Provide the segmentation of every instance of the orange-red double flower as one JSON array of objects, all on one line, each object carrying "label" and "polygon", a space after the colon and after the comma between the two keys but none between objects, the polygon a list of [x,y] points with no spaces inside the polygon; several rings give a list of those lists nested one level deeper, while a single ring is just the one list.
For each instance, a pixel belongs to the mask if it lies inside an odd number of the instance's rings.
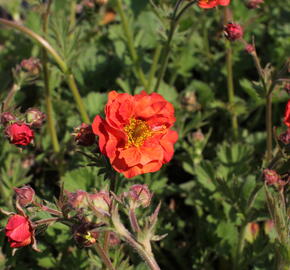
[{"label": "orange-red double flower", "polygon": [[198,6],[201,8],[208,9],[213,8],[219,5],[224,6],[225,6],[229,5],[230,1],[231,0],[199,0],[198,2]]},{"label": "orange-red double flower", "polygon": [[140,174],[158,171],[163,164],[170,161],[174,152],[173,144],[177,141],[178,136],[176,132],[170,129],[175,121],[174,113],[174,109],[171,103],[167,102],[161,95],[154,93],[149,95],[143,91],[140,94],[132,96],[126,93],[120,94],[115,91],[110,91],[108,101],[105,109],[106,119],[102,119],[99,115],[96,116],[92,125],[94,133],[99,136],[99,145],[101,152],[109,158],[112,165],[115,170],[125,175],[125,177],[130,178]]}]

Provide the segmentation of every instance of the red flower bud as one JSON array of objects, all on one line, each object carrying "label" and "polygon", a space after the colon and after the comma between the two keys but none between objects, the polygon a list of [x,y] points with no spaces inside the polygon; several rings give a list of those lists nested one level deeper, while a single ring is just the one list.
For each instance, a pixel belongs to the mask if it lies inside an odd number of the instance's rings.
[{"label": "red flower bud", "polygon": [[2,125],[6,125],[10,123],[11,122],[16,120],[16,118],[12,113],[8,112],[3,112],[0,116],[0,121]]},{"label": "red flower bud", "polygon": [[14,123],[12,124],[7,126],[5,130],[5,135],[9,138],[10,142],[11,143],[17,145],[25,146],[31,143],[31,142],[34,138],[34,134],[33,130],[31,130],[29,126],[23,123]]},{"label": "red flower bud", "polygon": [[30,75],[35,76],[39,74],[41,68],[39,59],[32,57],[31,58],[22,60],[21,64],[20,65],[23,69],[29,73]]},{"label": "red flower bud", "polygon": [[20,205],[20,206],[24,207],[31,203],[34,199],[35,191],[29,186],[24,186],[20,188],[14,188],[14,190],[16,194],[16,198],[18,201]]},{"label": "red flower bud", "polygon": [[245,237],[248,242],[253,243],[255,239],[256,239],[259,233],[260,227],[258,223],[254,222],[251,222],[247,224],[246,229]]},{"label": "red flower bud", "polygon": [[239,24],[235,23],[228,23],[224,28],[224,34],[227,39],[231,41],[234,41],[239,39],[243,37],[243,29]]},{"label": "red flower bud", "polygon": [[128,193],[128,196],[136,207],[138,207],[141,205],[144,207],[148,207],[150,204],[153,193],[152,195],[150,191],[149,190],[147,185],[145,185],[138,184],[130,187],[130,189]]},{"label": "red flower bud", "polygon": [[33,241],[33,232],[31,224],[28,218],[20,215],[15,214],[9,218],[8,222],[5,228],[5,233],[8,238],[9,244],[10,242],[10,247],[15,248],[26,246],[32,243]]},{"label": "red flower bud", "polygon": [[284,118],[284,124],[288,126],[289,128],[290,126],[290,101],[289,99],[285,109]]},{"label": "red flower bud", "polygon": [[46,119],[46,115],[38,109],[36,108],[29,108],[26,112],[26,119],[28,123],[29,123],[31,127],[36,128],[40,128],[43,124]]},{"label": "red flower bud", "polygon": [[250,54],[251,54],[255,51],[255,47],[251,44],[247,44],[245,47],[246,52]]},{"label": "red flower bud", "polygon": [[273,185],[279,183],[281,180],[280,176],[276,171],[268,169],[266,169],[263,171],[264,179],[267,185]]},{"label": "red flower bud", "polygon": [[260,5],[264,3],[264,0],[248,0],[246,4],[246,7],[250,9],[256,9],[260,7]]},{"label": "red flower bud", "polygon": [[84,123],[82,123],[82,124],[74,129],[74,133],[71,135],[75,136],[75,142],[79,145],[86,146],[90,146],[94,144],[95,142],[95,134],[93,133],[92,126]]}]

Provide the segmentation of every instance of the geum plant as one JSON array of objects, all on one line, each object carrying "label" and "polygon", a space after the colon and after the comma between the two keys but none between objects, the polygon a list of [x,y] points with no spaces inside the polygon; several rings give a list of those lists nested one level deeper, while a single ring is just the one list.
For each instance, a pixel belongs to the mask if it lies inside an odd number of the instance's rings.
[{"label": "geum plant", "polygon": [[[42,126],[46,117],[53,151],[60,154],[56,156],[58,162],[62,157],[61,149],[56,132],[52,103],[51,81],[49,69],[51,57],[58,67],[71,92],[83,123],[76,127],[73,134],[75,142],[81,147],[88,147],[86,151],[79,151],[90,161],[89,165],[97,167],[110,181],[100,185],[99,191],[90,192],[83,190],[67,191],[64,187],[66,183],[61,183],[58,199],[53,202],[36,197],[34,189],[28,185],[15,189],[15,211],[1,208],[1,212],[9,217],[4,232],[14,253],[17,249],[30,246],[36,251],[42,251],[37,245],[38,235],[56,224],[61,223],[69,228],[71,236],[79,247],[86,247],[96,251],[106,269],[131,269],[129,259],[115,252],[113,257],[110,249],[124,241],[142,258],[150,269],[155,270],[160,269],[152,250],[152,242],[162,240],[166,235],[156,234],[161,203],[152,211],[147,210],[152,204],[153,195],[146,184],[131,184],[125,187],[126,179],[144,174],[150,178],[149,173],[158,173],[163,165],[169,163],[174,153],[174,145],[178,139],[178,133],[172,129],[176,120],[173,105],[160,94],[152,93],[152,83],[155,79],[155,92],[160,89],[170,60],[173,38],[178,31],[178,24],[186,12],[195,4],[202,9],[222,8],[225,10],[226,64],[228,99],[227,109],[231,119],[232,141],[236,143],[219,145],[217,149],[217,158],[212,162],[203,159],[202,153],[210,136],[210,131],[206,137],[199,131],[191,135],[192,145],[185,139],[186,133],[182,127],[183,123],[176,123],[183,140],[180,144],[186,156],[183,160],[184,169],[197,179],[180,185],[180,191],[187,195],[187,204],[196,206],[199,217],[206,215],[206,211],[211,212],[206,217],[208,232],[213,231],[222,239],[221,244],[227,243],[230,249],[225,256],[221,248],[222,264],[231,269],[249,269],[254,263],[248,259],[253,244],[259,232],[258,222],[265,222],[276,232],[270,236],[276,249],[276,269],[289,269],[290,259],[289,226],[289,202],[287,196],[289,192],[289,120],[290,110],[287,104],[284,120],[287,130],[275,138],[276,144],[273,150],[272,97],[277,87],[290,80],[283,77],[289,70],[289,61],[279,72],[275,72],[267,66],[263,68],[258,57],[254,44],[246,42],[243,38],[244,32],[243,27],[231,19],[229,6],[231,1],[221,0],[177,1],[170,13],[170,21],[162,49],[156,50],[153,63],[148,75],[144,73],[134,42],[134,36],[131,31],[121,0],[116,0],[116,9],[119,15],[137,86],[141,85],[148,93],[143,91],[135,95],[125,87],[128,93],[109,91],[104,117],[97,115],[91,124],[76,83],[75,76],[66,58],[48,42],[49,19],[53,1],[47,1],[42,16],[42,36],[36,33],[26,27],[5,19],[0,19],[0,23],[20,31],[39,43],[42,49],[42,61],[31,58],[22,62],[21,66],[15,69],[14,78],[15,82],[2,106],[1,121],[4,133],[10,143],[22,149],[32,144],[36,134]],[[266,107],[266,154],[258,169],[250,165],[253,148],[242,145],[233,82],[233,50],[231,42],[240,42],[252,57],[260,80],[253,83],[256,93],[252,95]],[[11,104],[17,92],[24,84],[33,82],[41,71],[43,75],[46,116],[38,109],[32,107],[24,113],[17,112]],[[247,1],[248,8],[257,8],[263,1]],[[264,210],[259,201],[267,204],[270,218],[265,218]],[[211,258],[205,252],[203,264]],[[200,184],[197,195],[193,187],[197,186],[196,182]],[[152,2],[154,12],[161,9]],[[58,170],[61,176],[63,168],[61,163]],[[85,6],[90,8],[92,2],[88,1]],[[158,65],[159,71],[154,79]],[[69,34],[69,39],[75,38]]]}]

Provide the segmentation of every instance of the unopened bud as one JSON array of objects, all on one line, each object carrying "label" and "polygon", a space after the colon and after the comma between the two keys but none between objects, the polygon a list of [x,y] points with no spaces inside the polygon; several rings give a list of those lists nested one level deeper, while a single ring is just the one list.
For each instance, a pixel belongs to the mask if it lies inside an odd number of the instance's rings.
[{"label": "unopened bud", "polygon": [[197,99],[195,93],[193,91],[190,91],[186,92],[182,99],[182,103],[187,110],[190,111],[195,111],[199,110],[201,106],[200,105],[197,101]]},{"label": "unopened bud", "polygon": [[2,125],[6,125],[16,120],[16,118],[12,113],[8,112],[3,112],[0,116],[0,121]]},{"label": "unopened bud", "polygon": [[90,146],[94,144],[95,142],[96,135],[93,133],[92,126],[84,123],[82,123],[82,124],[74,129],[74,133],[72,134],[74,137],[75,141],[78,145],[85,146]]},{"label": "unopened bud", "polygon": [[264,179],[267,185],[272,185],[277,184],[279,183],[281,179],[279,174],[276,171],[268,169],[266,169],[263,171]]},{"label": "unopened bud", "polygon": [[288,145],[290,142],[290,129],[288,128],[285,132],[279,135],[278,139],[286,145]]},{"label": "unopened bud", "polygon": [[246,7],[250,9],[256,9],[260,7],[260,5],[264,3],[264,0],[248,0],[246,3]]},{"label": "unopened bud", "polygon": [[24,186],[20,188],[14,188],[14,190],[16,194],[16,199],[19,202],[20,206],[24,207],[32,203],[34,199],[35,191],[29,186]]},{"label": "unopened bud", "polygon": [[259,233],[260,227],[259,229],[259,224],[258,224],[254,222],[250,222],[252,223],[248,223],[246,227],[246,231],[245,238],[248,242],[252,243],[257,237]]},{"label": "unopened bud", "polygon": [[100,191],[100,192],[92,194],[88,194],[88,198],[94,207],[94,209],[102,214],[107,215],[109,215],[110,210],[111,202],[110,194],[106,191]]},{"label": "unopened bud", "polygon": [[38,109],[36,108],[29,108],[26,112],[26,119],[28,123],[29,123],[31,127],[36,128],[40,128],[42,126],[46,119],[46,115]]},{"label": "unopened bud", "polygon": [[137,207],[141,206],[144,207],[148,207],[150,204],[152,196],[151,192],[149,190],[147,185],[136,184],[136,185],[131,186],[129,191],[128,194],[129,199],[132,201],[134,206]]},{"label": "unopened bud", "polygon": [[41,67],[40,62],[40,60],[36,58],[32,57],[31,58],[22,60],[21,64],[20,65],[23,69],[31,75],[34,76],[38,75],[40,72]]},{"label": "unopened bud", "polygon": [[80,190],[75,191],[77,192],[66,192],[67,197],[67,201],[70,206],[70,207],[75,208],[79,208],[86,207],[87,205],[87,192]]},{"label": "unopened bud", "polygon": [[116,13],[113,9],[109,8],[111,9],[107,9],[101,21],[101,24],[104,25],[108,24],[114,21],[116,17]]},{"label": "unopened bud", "polygon": [[274,225],[274,221],[272,220],[267,220],[266,222],[265,220],[264,226],[264,230],[267,235],[269,235],[271,233],[275,226]]},{"label": "unopened bud", "polygon": [[239,24],[235,23],[228,23],[224,28],[224,34],[227,39],[231,41],[235,41],[243,37],[243,29]]},{"label": "unopened bud", "polygon": [[119,237],[118,237],[116,233],[113,232],[109,232],[109,242],[110,246],[114,246],[112,247],[119,245],[121,241]]},{"label": "unopened bud", "polygon": [[201,130],[197,130],[199,131],[194,132],[192,135],[193,140],[196,141],[203,141],[205,139],[204,135]]},{"label": "unopened bud", "polygon": [[251,54],[255,51],[255,47],[251,44],[247,44],[245,47],[245,51],[250,54]]}]

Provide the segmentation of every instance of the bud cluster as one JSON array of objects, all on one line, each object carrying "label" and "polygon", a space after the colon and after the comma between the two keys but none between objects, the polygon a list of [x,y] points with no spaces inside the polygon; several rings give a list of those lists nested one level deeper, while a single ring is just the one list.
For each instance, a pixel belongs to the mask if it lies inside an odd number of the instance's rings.
[{"label": "bud cluster", "polygon": [[10,143],[20,147],[29,145],[33,142],[35,134],[34,133],[34,129],[40,128],[44,124],[46,117],[46,115],[36,108],[30,108],[23,114],[22,114],[17,117],[12,113],[7,111],[0,114],[0,121],[4,129],[4,133]]}]

